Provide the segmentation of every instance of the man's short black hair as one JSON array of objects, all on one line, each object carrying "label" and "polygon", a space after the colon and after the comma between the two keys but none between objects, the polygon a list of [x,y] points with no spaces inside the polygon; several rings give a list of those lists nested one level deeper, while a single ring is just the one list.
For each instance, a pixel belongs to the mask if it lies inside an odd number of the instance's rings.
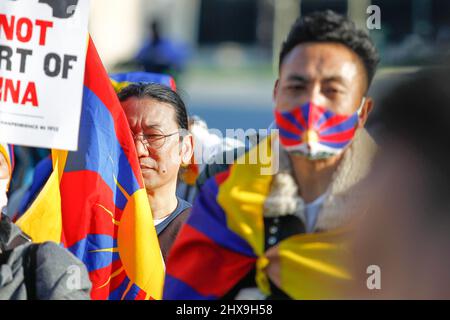
[{"label": "man's short black hair", "polygon": [[308,15],[298,18],[291,28],[286,41],[283,42],[279,58],[279,64],[280,70],[284,59],[289,52],[299,44],[310,42],[334,42],[343,44],[352,50],[359,56],[365,67],[369,86],[374,76],[379,59],[378,53],[369,35],[366,31],[356,28],[355,24],[345,17],[329,10],[312,13]]},{"label": "man's short black hair", "polygon": [[135,97],[140,99],[147,98],[153,99],[157,101],[171,105],[174,109],[176,116],[176,121],[180,129],[188,130],[188,120],[186,107],[183,101],[179,95],[173,90],[166,86],[154,83],[134,83],[122,89],[118,94],[119,100],[122,102],[132,97]]}]

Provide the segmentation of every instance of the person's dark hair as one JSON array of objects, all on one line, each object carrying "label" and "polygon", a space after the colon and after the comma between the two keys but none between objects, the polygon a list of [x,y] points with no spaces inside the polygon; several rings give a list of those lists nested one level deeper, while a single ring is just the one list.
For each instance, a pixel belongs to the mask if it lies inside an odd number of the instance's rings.
[{"label": "person's dark hair", "polygon": [[342,44],[354,51],[358,55],[365,67],[369,86],[375,74],[376,68],[379,61],[379,55],[369,35],[366,31],[356,28],[355,24],[345,17],[330,10],[315,12],[298,18],[291,28],[286,40],[283,42],[279,58],[279,67],[280,69],[284,59],[289,52],[299,44],[310,42],[334,42]]},{"label": "person's dark hair", "polygon": [[154,83],[134,83],[122,89],[118,94],[119,100],[122,102],[132,97],[135,97],[140,99],[147,98],[153,99],[157,101],[171,105],[174,109],[176,116],[176,121],[180,129],[188,130],[188,119],[186,107],[183,101],[179,95],[173,90],[166,86]]}]

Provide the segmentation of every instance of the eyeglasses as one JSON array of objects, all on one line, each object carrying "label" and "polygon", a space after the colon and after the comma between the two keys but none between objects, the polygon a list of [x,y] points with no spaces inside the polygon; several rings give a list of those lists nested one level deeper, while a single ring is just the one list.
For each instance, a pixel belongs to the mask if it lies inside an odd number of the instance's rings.
[{"label": "eyeglasses", "polygon": [[176,134],[179,134],[179,131],[169,134],[158,133],[145,135],[146,134],[141,134],[137,135],[133,133],[132,134],[134,141],[139,140],[143,145],[147,147],[151,147],[157,149],[161,148],[165,143],[168,137],[172,136]]}]

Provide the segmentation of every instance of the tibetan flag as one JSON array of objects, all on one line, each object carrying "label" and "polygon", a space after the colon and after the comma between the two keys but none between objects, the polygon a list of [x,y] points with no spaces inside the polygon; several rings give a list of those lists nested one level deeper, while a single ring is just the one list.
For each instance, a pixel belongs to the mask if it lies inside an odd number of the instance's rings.
[{"label": "tibetan flag", "polygon": [[267,160],[251,165],[249,159],[258,159],[257,154],[271,157],[270,136],[237,160],[225,170],[206,180],[196,198],[191,214],[186,223],[181,229],[168,257],[163,299],[220,299],[253,270],[255,271],[254,285],[267,297],[271,294],[271,282],[293,299],[308,299],[341,298],[341,290],[349,286],[351,277],[347,263],[349,257],[347,243],[349,232],[346,228],[311,234],[299,234],[288,237],[266,250],[265,246],[264,205],[270,190],[273,175],[262,175],[260,170],[267,165]]},{"label": "tibetan flag", "polygon": [[143,82],[146,83],[155,83],[167,86],[176,92],[176,87],[175,80],[170,75],[155,73],[137,71],[137,72],[120,73],[111,75],[111,82],[116,92],[118,92],[122,89],[133,83]]},{"label": "tibetan flag", "polygon": [[83,100],[80,128],[78,151],[74,152],[52,150],[52,160],[53,170],[42,190],[27,212],[16,223],[36,242],[53,241],[60,243],[86,264],[93,286],[91,294],[92,299],[161,299],[164,276],[164,267],[157,237],[139,166],[134,144],[127,120],[91,39],[89,39],[85,72]]}]

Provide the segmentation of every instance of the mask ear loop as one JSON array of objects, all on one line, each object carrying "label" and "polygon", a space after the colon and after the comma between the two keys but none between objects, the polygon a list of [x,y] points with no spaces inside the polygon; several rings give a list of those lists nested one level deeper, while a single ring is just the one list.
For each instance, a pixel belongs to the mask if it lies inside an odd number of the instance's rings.
[{"label": "mask ear loop", "polygon": [[364,105],[366,101],[366,97],[363,97],[362,100],[361,104],[357,111],[358,116],[360,116]]}]

